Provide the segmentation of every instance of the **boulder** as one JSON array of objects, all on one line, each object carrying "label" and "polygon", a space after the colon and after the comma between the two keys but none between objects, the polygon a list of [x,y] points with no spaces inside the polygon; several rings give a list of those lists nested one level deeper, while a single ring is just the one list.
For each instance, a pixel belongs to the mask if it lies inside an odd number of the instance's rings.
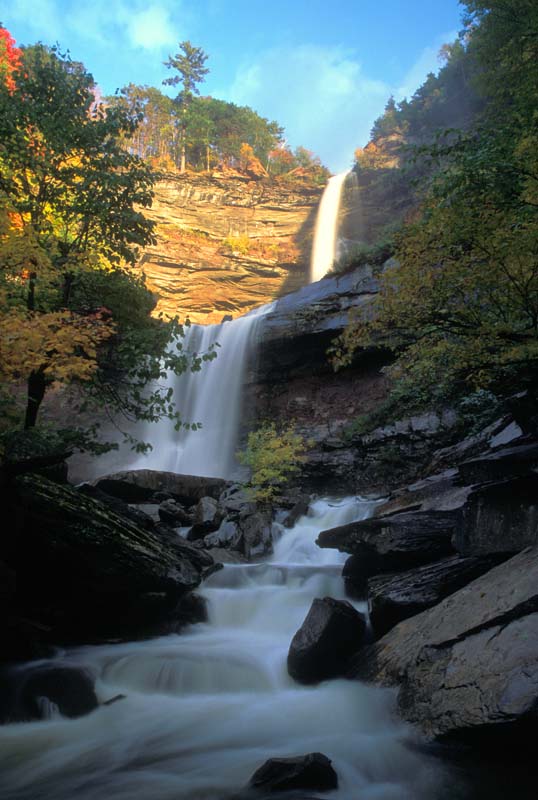
[{"label": "boulder", "polygon": [[457,513],[449,511],[429,511],[425,512],[404,512],[380,518],[373,518],[356,522],[321,532],[316,541],[321,548],[333,548],[358,556],[354,563],[356,570],[354,576],[357,582],[379,573],[405,570],[438,560],[455,552],[451,542],[457,520]]},{"label": "boulder", "polygon": [[0,695],[0,714],[2,722],[17,722],[35,720],[46,718],[54,707],[64,716],[74,718],[87,714],[99,706],[92,677],[85,669],[52,662],[23,668],[13,668],[4,673]]},{"label": "boulder", "polygon": [[461,554],[467,556],[494,553],[514,554],[529,546],[538,543],[538,475],[534,474],[528,476],[490,483],[471,492],[462,510],[461,524],[457,526],[453,540],[454,545]]},{"label": "boulder", "polygon": [[327,756],[317,752],[286,758],[272,758],[268,760],[254,773],[249,782],[249,786],[259,791],[272,793],[299,790],[329,791],[338,787],[338,778],[331,761]]},{"label": "boulder", "polygon": [[191,506],[198,502],[202,497],[207,496],[217,499],[228,485],[225,479],[185,475],[168,472],[144,469],[116,473],[101,477],[93,484],[106,493],[131,503],[144,502],[149,499],[157,492],[164,492],[186,506]]},{"label": "boulder", "polygon": [[272,515],[270,511],[258,510],[252,513],[248,509],[241,513],[237,522],[239,533],[238,538],[234,538],[230,546],[241,553],[248,559],[268,555],[272,553]]},{"label": "boulder", "polygon": [[381,637],[401,621],[432,607],[446,597],[497,565],[498,560],[489,556],[478,558],[462,558],[458,556],[453,556],[446,559],[401,573],[374,576],[368,580],[368,600],[370,619],[376,638]]},{"label": "boulder", "polygon": [[187,537],[191,540],[200,538],[209,533],[218,529],[222,518],[219,509],[217,501],[210,497],[204,497],[199,500],[194,512],[193,525]]},{"label": "boulder", "polygon": [[459,472],[463,481],[468,484],[474,484],[489,481],[495,481],[518,476],[527,476],[538,469],[538,442],[533,442],[521,446],[504,448],[497,450],[492,453],[465,461],[459,465]]},{"label": "boulder", "polygon": [[327,598],[315,598],[303,623],[292,639],[288,653],[287,664],[289,675],[301,683],[309,684],[343,675],[346,670],[349,659],[362,645],[366,628],[365,618],[349,602]]},{"label": "boulder", "polygon": [[20,615],[42,625],[44,639],[48,641],[78,641],[111,636],[139,636],[153,629],[158,622],[168,619],[179,598],[198,586],[203,578],[216,567],[208,552],[195,549],[173,531],[163,526],[155,526],[153,530],[144,529],[116,512],[111,507],[68,486],[54,483],[38,475],[26,475],[15,479],[10,509],[19,540],[25,543],[10,561],[10,566],[17,574],[17,601]]},{"label": "boulder", "polygon": [[231,547],[241,539],[241,532],[237,523],[229,520],[225,520],[221,524],[218,530],[207,535],[203,538],[204,547],[210,548]]},{"label": "boulder", "polygon": [[163,523],[169,526],[174,527],[189,526],[193,524],[193,514],[186,511],[183,505],[171,498],[162,501],[158,508],[158,514]]},{"label": "boulder", "polygon": [[470,743],[475,746],[496,744],[513,748],[529,742],[528,734],[538,723],[538,546],[524,551],[486,573],[429,610],[402,622],[375,644],[364,648],[353,661],[348,675],[389,685],[403,684],[398,701],[402,715],[419,726],[429,737],[455,743]]},{"label": "boulder", "polygon": [[297,501],[287,514],[283,520],[282,523],[285,528],[292,528],[300,517],[308,513],[310,497],[306,495]]}]

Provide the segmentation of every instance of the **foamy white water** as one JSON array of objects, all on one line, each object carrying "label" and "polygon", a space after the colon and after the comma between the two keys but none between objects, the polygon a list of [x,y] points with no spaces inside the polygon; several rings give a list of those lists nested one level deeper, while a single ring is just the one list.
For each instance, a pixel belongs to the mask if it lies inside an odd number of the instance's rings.
[{"label": "foamy white water", "polygon": [[314,597],[343,597],[343,584],[339,575],[344,557],[334,551],[319,549],[314,542],[320,530],[367,516],[372,505],[352,499],[333,502],[322,500],[276,543],[272,560],[261,564],[231,565],[210,577],[203,592],[209,602],[210,622],[191,627],[187,633],[142,642],[83,648],[65,654],[63,662],[83,664],[95,674],[101,701],[123,692],[127,698],[75,721],[56,717],[36,723],[0,727],[0,771],[4,800],[139,800],[224,800],[233,796],[267,758],[321,751],[331,758],[339,778],[339,790],[322,795],[332,800],[430,800],[439,797],[440,768],[408,747],[411,732],[394,715],[394,693],[343,680],[328,681],[314,687],[299,686],[287,675],[286,660],[290,640],[303,620]]},{"label": "foamy white water", "polygon": [[257,328],[261,318],[273,308],[268,304],[232,321],[212,326],[192,325],[185,329],[185,336],[182,342],[184,350],[191,353],[204,354],[217,344],[214,351],[218,354],[214,360],[203,363],[200,371],[168,376],[166,384],[174,389],[174,400],[185,422],[202,424],[202,429],[176,431],[172,422],[168,420],[148,424],[138,433],[142,439],[151,443],[152,450],[130,462],[127,468],[162,470],[186,474],[229,478],[234,468],[239,424],[243,408],[241,395],[245,369],[255,344]]},{"label": "foamy white water", "polygon": [[311,259],[310,282],[321,280],[332,267],[337,255],[338,229],[338,216],[343,188],[348,172],[342,172],[330,178],[322,196],[318,210],[316,221]]}]

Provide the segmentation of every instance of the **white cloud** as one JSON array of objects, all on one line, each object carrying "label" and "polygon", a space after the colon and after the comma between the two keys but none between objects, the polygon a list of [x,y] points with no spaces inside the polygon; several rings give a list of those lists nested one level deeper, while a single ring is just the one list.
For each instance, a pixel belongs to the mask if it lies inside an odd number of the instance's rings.
[{"label": "white cloud", "polygon": [[145,0],[95,0],[87,5],[74,0],[17,0],[14,9],[10,10],[9,18],[25,24],[37,32],[38,37],[53,40],[68,41],[72,32],[86,40],[120,48],[124,46],[150,50],[167,47],[181,38],[174,20],[180,10],[179,0],[157,0],[149,6]]},{"label": "white cloud", "polygon": [[255,62],[243,64],[238,70],[231,87],[217,94],[238,104],[250,105],[261,114],[277,121],[285,126],[287,138],[293,148],[301,144],[315,152],[334,170],[343,170],[351,165],[354,150],[367,135],[374,117],[390,93],[390,87],[382,81],[364,75],[361,64],[351,52],[341,48],[303,45],[296,47],[279,47],[260,53]]},{"label": "white cloud", "polygon": [[174,31],[174,27],[171,20],[169,10],[161,5],[153,5],[144,10],[130,15],[127,22],[127,29],[132,45],[143,49],[152,50],[174,44],[178,38]]},{"label": "white cloud", "polygon": [[307,45],[274,48],[258,53],[256,60],[240,65],[231,86],[216,93],[224,99],[251,106],[261,114],[284,125],[287,138],[293,149],[300,144],[312,150],[334,171],[341,171],[351,165],[355,148],[366,145],[374,121],[382,112],[391,93],[398,100],[411,96],[424,81],[429,72],[437,72],[439,68],[438,53],[441,45],[456,38],[456,32],[450,32],[437,38],[434,43],[423,51],[404,77],[401,85],[396,87],[366,74],[356,54],[342,48]]}]

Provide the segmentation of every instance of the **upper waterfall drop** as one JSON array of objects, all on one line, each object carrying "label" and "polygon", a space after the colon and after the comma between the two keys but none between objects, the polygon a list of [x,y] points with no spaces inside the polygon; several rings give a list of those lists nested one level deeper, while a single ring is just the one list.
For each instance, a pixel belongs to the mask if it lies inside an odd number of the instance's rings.
[{"label": "upper waterfall drop", "polygon": [[331,268],[337,256],[338,217],[343,189],[349,171],[338,174],[330,178],[322,196],[318,210],[316,221],[312,250],[310,272],[310,283],[321,280]]}]

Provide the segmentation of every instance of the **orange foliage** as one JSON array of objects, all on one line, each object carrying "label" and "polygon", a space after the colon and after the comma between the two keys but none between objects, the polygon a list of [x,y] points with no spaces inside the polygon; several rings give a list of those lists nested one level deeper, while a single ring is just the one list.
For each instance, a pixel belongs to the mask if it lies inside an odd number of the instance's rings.
[{"label": "orange foliage", "polygon": [[15,89],[15,82],[12,74],[20,67],[21,51],[15,45],[15,40],[5,28],[0,27],[0,79],[6,86],[11,94]]}]

